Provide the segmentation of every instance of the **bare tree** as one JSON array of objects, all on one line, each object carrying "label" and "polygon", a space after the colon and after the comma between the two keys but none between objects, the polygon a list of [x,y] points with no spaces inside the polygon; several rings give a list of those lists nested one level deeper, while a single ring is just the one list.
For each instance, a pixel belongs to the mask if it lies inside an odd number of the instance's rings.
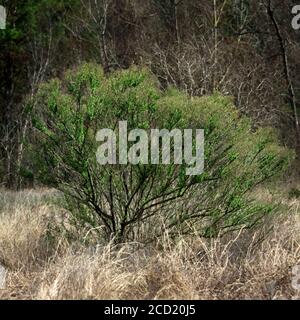
[{"label": "bare tree", "polygon": [[289,102],[292,110],[294,114],[295,125],[298,137],[298,142],[300,138],[300,131],[298,114],[296,97],[293,83],[291,75],[288,55],[286,41],[284,37],[279,24],[276,18],[275,10],[272,3],[272,0],[267,0],[267,2],[265,3],[268,15],[272,24],[274,28],[277,39],[280,47],[280,51],[282,60],[283,70],[287,87],[288,94],[289,98]]},{"label": "bare tree", "polygon": [[94,47],[98,53],[99,61],[103,67],[105,72],[109,71],[110,67],[112,63],[112,55],[108,52],[107,35],[107,29],[108,11],[110,6],[112,2],[111,0],[89,0],[87,1],[81,0],[81,6],[83,10],[78,16],[78,12],[74,13],[71,17],[71,23],[65,24],[65,26],[77,40],[87,43],[90,46]]}]

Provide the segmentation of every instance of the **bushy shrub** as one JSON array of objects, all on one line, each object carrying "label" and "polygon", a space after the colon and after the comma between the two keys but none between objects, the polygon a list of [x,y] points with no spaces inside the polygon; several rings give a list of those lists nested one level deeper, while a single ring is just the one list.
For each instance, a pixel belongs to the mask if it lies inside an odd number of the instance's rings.
[{"label": "bushy shrub", "polygon": [[[85,64],[66,73],[61,80],[55,79],[41,86],[37,95],[33,117],[37,141],[36,152],[38,176],[43,183],[63,191],[71,203],[75,222],[95,228],[102,228],[108,238],[114,237],[116,241],[133,240],[148,240],[161,235],[167,228],[171,234],[178,232],[185,233],[197,231],[201,235],[208,237],[233,230],[242,226],[251,227],[272,211],[273,207],[255,202],[250,195],[250,191],[260,184],[281,172],[286,166],[292,156],[291,152],[279,146],[275,134],[269,129],[252,130],[250,120],[239,114],[230,98],[218,95],[190,98],[173,88],[163,93],[154,77],[145,69],[132,68],[105,76],[100,66],[90,64]],[[139,128],[147,130],[154,128],[205,129],[205,169],[203,174],[196,176],[185,175],[186,164],[180,165],[99,165],[96,158],[96,152],[99,145],[95,138],[98,130],[104,128],[117,129],[119,120],[128,120],[128,130]]]}]

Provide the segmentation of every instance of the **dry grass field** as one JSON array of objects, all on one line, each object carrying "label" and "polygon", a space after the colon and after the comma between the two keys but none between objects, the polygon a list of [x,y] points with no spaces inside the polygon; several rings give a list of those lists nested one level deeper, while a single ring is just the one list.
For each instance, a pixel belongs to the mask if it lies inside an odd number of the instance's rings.
[{"label": "dry grass field", "polygon": [[[49,200],[56,196],[55,192],[41,189],[15,193],[2,190],[0,198],[0,264],[6,268],[7,272],[5,289],[0,290],[0,299],[222,299],[297,299],[300,295],[292,288],[293,268],[300,263],[300,201],[279,195],[287,213],[272,222],[273,226],[272,230],[266,226],[254,231],[241,230],[229,238],[215,239],[209,241],[196,236],[180,238],[174,244],[167,235],[156,244],[145,247],[137,243],[124,244],[121,248],[99,243],[87,244],[75,239],[85,239],[89,233],[79,235],[68,225],[68,214]],[[271,201],[277,196],[261,189],[256,195]]]}]

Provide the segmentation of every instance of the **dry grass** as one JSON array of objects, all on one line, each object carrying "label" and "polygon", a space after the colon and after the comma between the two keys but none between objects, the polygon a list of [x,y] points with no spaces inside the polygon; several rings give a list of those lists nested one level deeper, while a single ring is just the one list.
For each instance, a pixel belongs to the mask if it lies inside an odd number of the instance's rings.
[{"label": "dry grass", "polygon": [[[298,297],[291,285],[293,267],[300,263],[300,243],[299,200],[283,200],[290,208],[284,219],[276,224],[273,231],[265,240],[261,242],[262,230],[254,232],[242,230],[231,238],[209,241],[196,237],[178,239],[175,245],[166,234],[158,246],[144,247],[138,244],[127,244],[117,248],[112,245],[94,245],[88,248],[80,244],[70,244],[62,234],[54,239],[49,234],[49,230],[55,230],[63,222],[57,218],[59,209],[45,203],[45,198],[54,195],[46,190],[17,193],[2,192],[0,198],[0,263],[8,269],[6,288],[0,291],[0,299],[294,299]],[[265,197],[270,197],[266,192]]]}]

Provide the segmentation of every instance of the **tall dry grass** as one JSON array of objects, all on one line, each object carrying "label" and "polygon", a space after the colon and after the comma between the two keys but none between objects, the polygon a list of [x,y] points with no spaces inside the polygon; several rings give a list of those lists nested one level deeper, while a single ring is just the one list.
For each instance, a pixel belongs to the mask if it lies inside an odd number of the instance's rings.
[{"label": "tall dry grass", "polygon": [[241,230],[230,237],[208,241],[197,236],[185,237],[172,241],[167,234],[155,245],[143,246],[137,243],[125,244],[121,246],[94,244],[87,246],[79,241],[75,242],[61,232],[61,227],[67,217],[59,209],[45,200],[54,196],[53,192],[43,190],[18,193],[2,192],[0,198],[0,262],[8,271],[5,290],[0,290],[0,299],[295,299],[300,297],[299,293],[294,290],[291,284],[293,267],[300,263],[300,234],[299,209],[300,201],[283,199],[289,210],[273,227],[267,237],[263,228],[255,231]]}]

